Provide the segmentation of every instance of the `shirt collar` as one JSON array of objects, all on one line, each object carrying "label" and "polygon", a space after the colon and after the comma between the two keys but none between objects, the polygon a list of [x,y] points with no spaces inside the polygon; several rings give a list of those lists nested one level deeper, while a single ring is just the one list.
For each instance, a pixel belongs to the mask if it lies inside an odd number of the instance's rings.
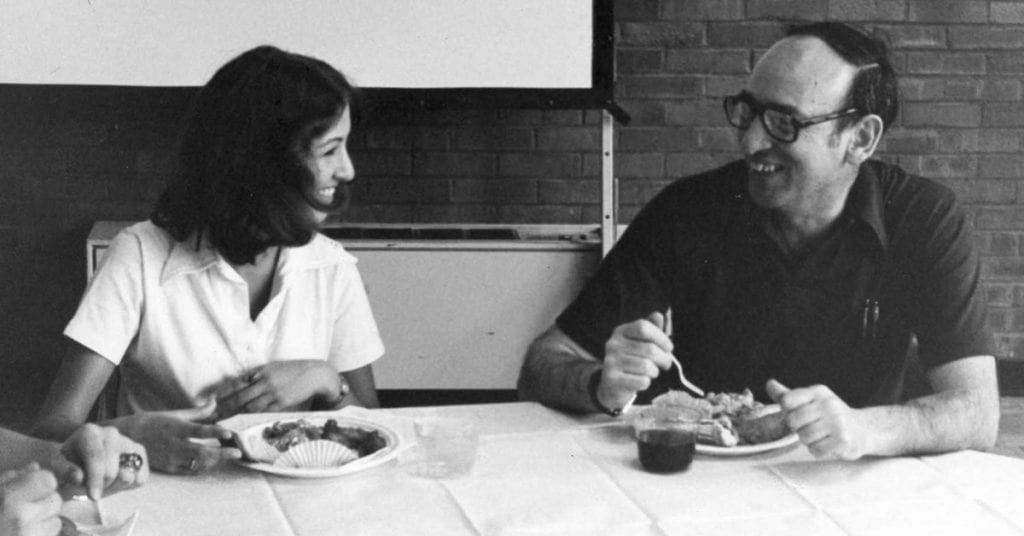
[{"label": "shirt collar", "polygon": [[282,277],[308,270],[313,270],[345,263],[356,263],[357,259],[345,250],[340,243],[319,233],[315,233],[312,239],[305,247],[287,247],[283,249],[279,263],[278,272]]},{"label": "shirt collar", "polygon": [[872,230],[882,249],[888,249],[889,241],[884,222],[884,198],[880,182],[875,166],[872,162],[867,162],[861,166],[857,177],[848,195],[844,213],[847,218],[864,223]]},{"label": "shirt collar", "polygon": [[[316,232],[307,246],[297,247],[286,247],[282,250],[277,270],[278,276],[286,280],[289,275],[306,271],[344,263],[356,263],[357,259],[345,250],[341,244]],[[205,236],[198,240],[198,248],[196,234],[183,241],[174,243],[161,275],[162,284],[175,277],[208,270],[222,263],[228,264],[226,260],[214,249]],[[225,273],[234,273],[233,269]]]},{"label": "shirt collar", "polygon": [[183,241],[175,241],[161,274],[161,285],[180,275],[190,274],[206,270],[218,264],[221,258],[217,252],[209,243],[205,236],[194,234]]},{"label": "shirt collar", "polygon": [[[876,238],[880,247],[884,250],[888,249],[889,242],[884,223],[884,198],[875,163],[869,161],[862,165],[847,197],[846,203],[841,217],[853,222],[865,224]],[[745,168],[733,176],[738,178],[728,186],[733,192],[728,198],[732,209],[726,209],[733,213],[727,233],[735,240],[756,243],[770,240],[764,232],[760,219],[760,210],[750,198],[746,186],[747,177]]]}]

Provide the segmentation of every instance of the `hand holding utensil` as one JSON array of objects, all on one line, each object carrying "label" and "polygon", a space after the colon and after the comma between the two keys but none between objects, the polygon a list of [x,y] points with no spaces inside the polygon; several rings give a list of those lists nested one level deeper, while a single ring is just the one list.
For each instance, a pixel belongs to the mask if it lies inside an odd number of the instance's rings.
[{"label": "hand holding utensil", "polygon": [[590,391],[594,406],[611,415],[616,416],[628,411],[635,400],[638,392],[647,389],[652,381],[671,366],[672,342],[663,330],[666,324],[664,314],[657,310],[642,318],[617,326],[605,344],[605,357],[601,366],[600,376],[592,380]]}]

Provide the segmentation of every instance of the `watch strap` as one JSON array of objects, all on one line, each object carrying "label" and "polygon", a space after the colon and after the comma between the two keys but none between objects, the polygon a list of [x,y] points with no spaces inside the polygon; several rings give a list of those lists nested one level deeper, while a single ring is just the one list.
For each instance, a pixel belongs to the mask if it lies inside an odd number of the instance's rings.
[{"label": "watch strap", "polygon": [[606,414],[613,417],[617,417],[622,415],[624,408],[613,409],[608,407],[601,403],[597,395],[597,391],[601,380],[601,368],[592,373],[588,386],[589,395],[592,403],[597,409]]}]

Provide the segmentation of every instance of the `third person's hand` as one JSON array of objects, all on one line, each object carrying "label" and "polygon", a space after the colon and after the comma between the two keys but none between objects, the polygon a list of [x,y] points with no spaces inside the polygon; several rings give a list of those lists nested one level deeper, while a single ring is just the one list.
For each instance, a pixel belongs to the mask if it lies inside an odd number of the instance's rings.
[{"label": "third person's hand", "polygon": [[206,406],[192,409],[143,413],[122,417],[109,422],[132,439],[145,446],[151,467],[161,472],[192,474],[211,469],[224,459],[239,459],[243,456],[239,449],[219,446],[219,440],[231,440],[232,432],[220,426],[207,423],[214,416],[215,404],[212,400]]},{"label": "third person's hand", "polygon": [[62,502],[57,492],[57,481],[52,472],[40,468],[38,464],[33,462],[23,469],[0,474],[0,536],[57,535],[61,528],[61,522],[58,516]]},{"label": "third person's hand", "polygon": [[145,447],[125,437],[114,426],[102,426],[86,423],[73,433],[64,443],[52,462],[50,467],[63,486],[84,487],[90,498],[96,500],[106,495],[143,484],[148,479],[149,471],[148,456]]}]

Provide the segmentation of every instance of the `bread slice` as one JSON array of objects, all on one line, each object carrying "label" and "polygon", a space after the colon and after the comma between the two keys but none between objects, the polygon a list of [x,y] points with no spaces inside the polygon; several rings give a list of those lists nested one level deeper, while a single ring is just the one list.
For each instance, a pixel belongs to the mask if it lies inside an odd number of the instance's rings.
[{"label": "bread slice", "polygon": [[760,444],[777,440],[791,433],[785,419],[785,415],[775,406],[769,406],[765,408],[774,408],[774,411],[754,412],[733,418],[733,425],[742,444]]}]

